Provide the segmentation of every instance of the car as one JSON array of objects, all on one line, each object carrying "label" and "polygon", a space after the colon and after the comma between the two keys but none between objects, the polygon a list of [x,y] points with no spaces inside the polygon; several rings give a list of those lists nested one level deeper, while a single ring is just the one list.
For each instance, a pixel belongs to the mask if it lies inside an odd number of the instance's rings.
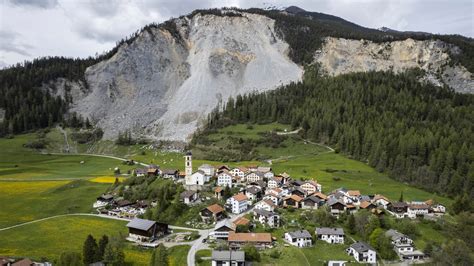
[{"label": "car", "polygon": [[202,243],[206,243],[207,241],[207,239],[205,237],[202,241]]}]

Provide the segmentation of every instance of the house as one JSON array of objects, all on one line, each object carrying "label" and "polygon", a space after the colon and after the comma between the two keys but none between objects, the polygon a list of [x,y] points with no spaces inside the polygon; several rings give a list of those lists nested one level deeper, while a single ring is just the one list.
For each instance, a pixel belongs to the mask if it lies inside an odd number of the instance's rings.
[{"label": "house", "polygon": [[40,265],[36,263],[35,263],[29,259],[28,258],[24,258],[24,259],[19,260],[11,264],[13,266],[31,266]]},{"label": "house", "polygon": [[379,194],[375,194],[373,200],[372,200],[375,205],[382,207],[387,210],[390,204],[390,200],[384,196]]},{"label": "house", "polygon": [[266,187],[266,182],[262,180],[258,180],[258,181],[247,182],[247,185],[252,185],[257,186],[261,188],[263,191]]},{"label": "house", "polygon": [[240,225],[249,226],[250,226],[250,220],[242,216],[243,217],[240,217],[233,221],[233,223],[235,226],[236,227]]},{"label": "house", "polygon": [[286,197],[283,201],[283,206],[286,207],[300,208],[303,198],[297,195],[293,195]]},{"label": "house", "polygon": [[407,215],[408,217],[413,219],[419,216],[424,216],[424,215],[429,213],[430,208],[431,207],[424,203],[417,204],[419,203],[411,203],[413,204],[409,204],[407,208]]},{"label": "house", "polygon": [[391,229],[387,231],[386,230],[385,235],[390,238],[392,244],[396,253],[397,253],[401,260],[407,261],[411,261],[422,260],[426,258],[425,254],[418,250],[414,250],[413,242],[414,241],[407,236],[393,229]]},{"label": "house", "polygon": [[312,245],[312,237],[310,233],[306,230],[297,230],[299,231],[288,232],[284,233],[285,241],[294,246],[299,247],[311,247]]},{"label": "house", "polygon": [[264,173],[272,172],[272,168],[270,167],[259,166],[258,168],[257,166],[257,172],[260,172],[266,174]]},{"label": "house", "polygon": [[205,175],[210,176],[214,176],[215,172],[215,168],[211,165],[207,164],[204,164],[200,166],[199,165],[198,170],[203,171]]},{"label": "house", "polygon": [[360,209],[364,209],[371,210],[376,208],[377,206],[374,204],[368,201],[363,201],[359,203],[359,207]]},{"label": "house", "polygon": [[275,188],[279,187],[283,184],[282,179],[283,181],[283,178],[278,176],[274,176],[276,177],[269,178],[267,184],[268,188],[272,189]]},{"label": "house", "polygon": [[212,253],[211,258],[212,262],[211,266],[244,266],[246,265],[245,260],[245,252],[243,251],[234,251],[222,250],[224,251],[213,250]]},{"label": "house", "polygon": [[249,172],[257,172],[258,170],[258,166],[254,165],[247,165],[246,169],[247,168]]},{"label": "house", "polygon": [[281,202],[281,197],[277,196],[276,196],[273,194],[266,194],[263,198],[263,200],[268,200],[272,201],[274,205],[278,206]]},{"label": "house", "polygon": [[228,168],[230,167],[226,165],[222,165],[218,167],[217,169],[217,173],[218,175],[221,171],[225,170],[229,171],[232,169]]},{"label": "house", "polygon": [[235,195],[227,200],[227,204],[230,205],[231,212],[235,214],[239,214],[247,210],[248,206],[248,199],[246,195],[241,193],[240,193],[236,195]]},{"label": "house", "polygon": [[156,238],[160,236],[168,233],[168,224],[161,223],[154,221],[136,218],[132,219],[126,226],[128,227],[129,231],[129,235],[127,239],[136,242],[136,241],[141,242],[147,242],[152,241]]},{"label": "house", "polygon": [[223,188],[218,186],[218,188],[217,186],[214,190],[214,197],[218,198],[216,199],[221,199],[221,198],[223,195],[223,190],[224,192]]},{"label": "house", "polygon": [[99,208],[104,207],[112,203],[114,198],[113,199],[113,195],[107,194],[103,194],[97,198],[95,203],[93,204],[93,208]]},{"label": "house", "polygon": [[396,218],[402,218],[407,217],[407,212],[408,206],[409,205],[404,202],[393,202],[389,207],[389,209]]},{"label": "house", "polygon": [[228,219],[226,219],[221,221],[216,224],[213,231],[209,233],[209,237],[213,239],[227,239],[229,234],[229,232],[235,232],[236,226]]},{"label": "house", "polygon": [[443,214],[446,212],[446,207],[444,205],[440,204],[436,204],[432,206],[432,209],[434,213]]},{"label": "house", "polygon": [[304,190],[308,194],[312,194],[316,192],[321,192],[322,190],[322,186],[316,182],[311,180],[312,181],[307,181],[300,185],[300,188]]},{"label": "house", "polygon": [[229,171],[228,171],[224,169],[224,170],[220,172],[217,176],[217,185],[219,186],[226,187],[224,186],[232,187],[232,176]]},{"label": "house", "polygon": [[190,177],[186,179],[186,185],[203,185],[210,180],[210,176],[207,176],[203,171],[199,170],[197,172],[193,173]]},{"label": "house", "polygon": [[267,225],[272,228],[275,228],[280,226],[280,215],[274,212],[265,210],[263,209],[254,209],[254,218],[259,221],[261,225]]},{"label": "house", "polygon": [[229,248],[234,250],[239,249],[244,246],[249,244],[254,246],[258,249],[264,249],[272,246],[272,237],[270,233],[239,233],[229,232],[228,240]]},{"label": "house", "polygon": [[263,200],[256,203],[254,207],[254,209],[261,209],[272,212],[279,206],[275,205],[273,201],[269,199],[263,199]]},{"label": "house", "polygon": [[305,209],[317,209],[324,204],[324,200],[322,200],[319,198],[311,195],[311,196],[306,197],[302,202],[302,208]]},{"label": "house", "polygon": [[15,260],[7,257],[4,257],[0,256],[0,266],[11,266],[11,265],[14,261]]},{"label": "house", "polygon": [[346,209],[346,204],[344,204],[341,200],[329,199],[327,203],[331,211],[331,214],[337,216],[341,213],[343,213]]},{"label": "house", "polygon": [[317,197],[319,198],[325,201],[326,201],[328,197],[326,197],[328,196],[320,192],[317,192],[312,195],[313,196]]},{"label": "house", "polygon": [[346,266],[347,261],[342,261],[330,260],[329,262],[328,260],[327,266]]},{"label": "house", "polygon": [[239,178],[240,179],[244,179],[246,174],[248,173],[248,169],[244,167],[236,167],[229,171],[231,175]]},{"label": "house", "polygon": [[186,204],[190,204],[196,201],[197,200],[199,195],[197,191],[187,190],[180,194],[180,199]]},{"label": "house", "polygon": [[317,239],[324,241],[331,244],[343,244],[344,242],[344,236],[345,238],[344,230],[341,228],[333,228],[323,227],[321,228],[316,228],[316,233]]},{"label": "house", "polygon": [[214,221],[215,222],[223,218],[224,216],[224,208],[217,204],[213,204],[201,210],[200,215],[203,221],[206,222]]},{"label": "house", "polygon": [[246,178],[247,183],[261,181],[263,181],[264,177],[264,174],[260,172],[249,172],[251,173],[247,174],[245,178]]},{"label": "house", "polygon": [[270,171],[270,172],[263,173],[265,179],[267,180],[274,177],[274,173]]},{"label": "house", "polygon": [[139,168],[138,168],[133,171],[133,175],[134,175],[138,177],[143,177],[147,175],[147,169]]},{"label": "house", "polygon": [[162,172],[162,177],[166,179],[177,179],[179,176],[179,170],[175,169],[163,169]]},{"label": "house", "polygon": [[245,194],[250,201],[256,201],[260,199],[261,199],[262,195],[262,191],[260,187],[256,186],[248,186],[246,189]]},{"label": "house", "polygon": [[306,197],[306,196],[308,193],[300,187],[295,187],[297,188],[294,188],[291,192],[292,195],[296,195],[302,198]]},{"label": "house", "polygon": [[347,249],[346,250],[348,254],[348,255],[353,256],[356,261],[362,263],[370,263],[375,264],[376,262],[376,251],[371,247],[367,244],[363,242],[355,242]]}]

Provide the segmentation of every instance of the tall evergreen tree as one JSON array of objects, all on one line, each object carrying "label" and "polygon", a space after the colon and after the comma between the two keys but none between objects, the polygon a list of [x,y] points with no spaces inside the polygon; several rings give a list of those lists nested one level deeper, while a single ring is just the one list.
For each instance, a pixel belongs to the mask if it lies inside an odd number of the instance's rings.
[{"label": "tall evergreen tree", "polygon": [[96,240],[93,236],[89,234],[86,239],[83,246],[83,261],[85,265],[88,265],[92,263],[96,262],[98,251],[98,246]]}]

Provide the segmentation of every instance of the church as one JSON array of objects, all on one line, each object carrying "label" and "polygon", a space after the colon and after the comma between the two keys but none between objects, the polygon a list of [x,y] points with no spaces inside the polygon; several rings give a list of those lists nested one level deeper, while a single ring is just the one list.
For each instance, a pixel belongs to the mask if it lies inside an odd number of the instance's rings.
[{"label": "church", "polygon": [[191,152],[187,152],[185,156],[185,184],[189,186],[194,186],[196,185],[201,186],[203,185],[210,180],[211,176],[207,174],[203,170],[199,170],[193,173],[192,166],[192,154]]}]

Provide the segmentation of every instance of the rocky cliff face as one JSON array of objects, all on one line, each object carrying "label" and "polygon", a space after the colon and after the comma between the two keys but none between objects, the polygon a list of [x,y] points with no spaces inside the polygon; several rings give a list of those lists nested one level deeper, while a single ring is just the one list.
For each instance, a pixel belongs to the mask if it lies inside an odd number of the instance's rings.
[{"label": "rocky cliff face", "polygon": [[206,118],[208,113],[220,103],[224,103],[229,97],[256,91],[272,90],[280,85],[301,80],[303,69],[291,61],[287,55],[289,47],[275,32],[274,21],[267,17],[243,12],[241,16],[196,15],[191,18],[184,17],[174,20],[180,36],[174,36],[167,30],[156,28],[143,32],[130,44],[124,44],[113,57],[87,69],[85,75],[90,90],[85,97],[79,97],[72,110],[92,119],[103,129],[105,138],[116,138],[118,132],[130,129],[137,135],[145,135],[156,139],[186,140]]},{"label": "rocky cliff face", "polygon": [[450,66],[450,53],[459,53],[458,48],[440,41],[433,40],[421,41],[417,41],[410,39],[402,41],[379,43],[375,43],[368,41],[341,39],[343,38],[326,38],[325,43],[321,50],[317,51],[315,55],[315,59],[329,75],[336,75],[354,72],[381,71],[386,71],[391,70],[395,72],[401,72],[411,68],[420,68],[426,71],[426,80],[437,85],[445,84],[462,93],[474,93],[474,82],[472,74],[463,67],[459,66]]}]

